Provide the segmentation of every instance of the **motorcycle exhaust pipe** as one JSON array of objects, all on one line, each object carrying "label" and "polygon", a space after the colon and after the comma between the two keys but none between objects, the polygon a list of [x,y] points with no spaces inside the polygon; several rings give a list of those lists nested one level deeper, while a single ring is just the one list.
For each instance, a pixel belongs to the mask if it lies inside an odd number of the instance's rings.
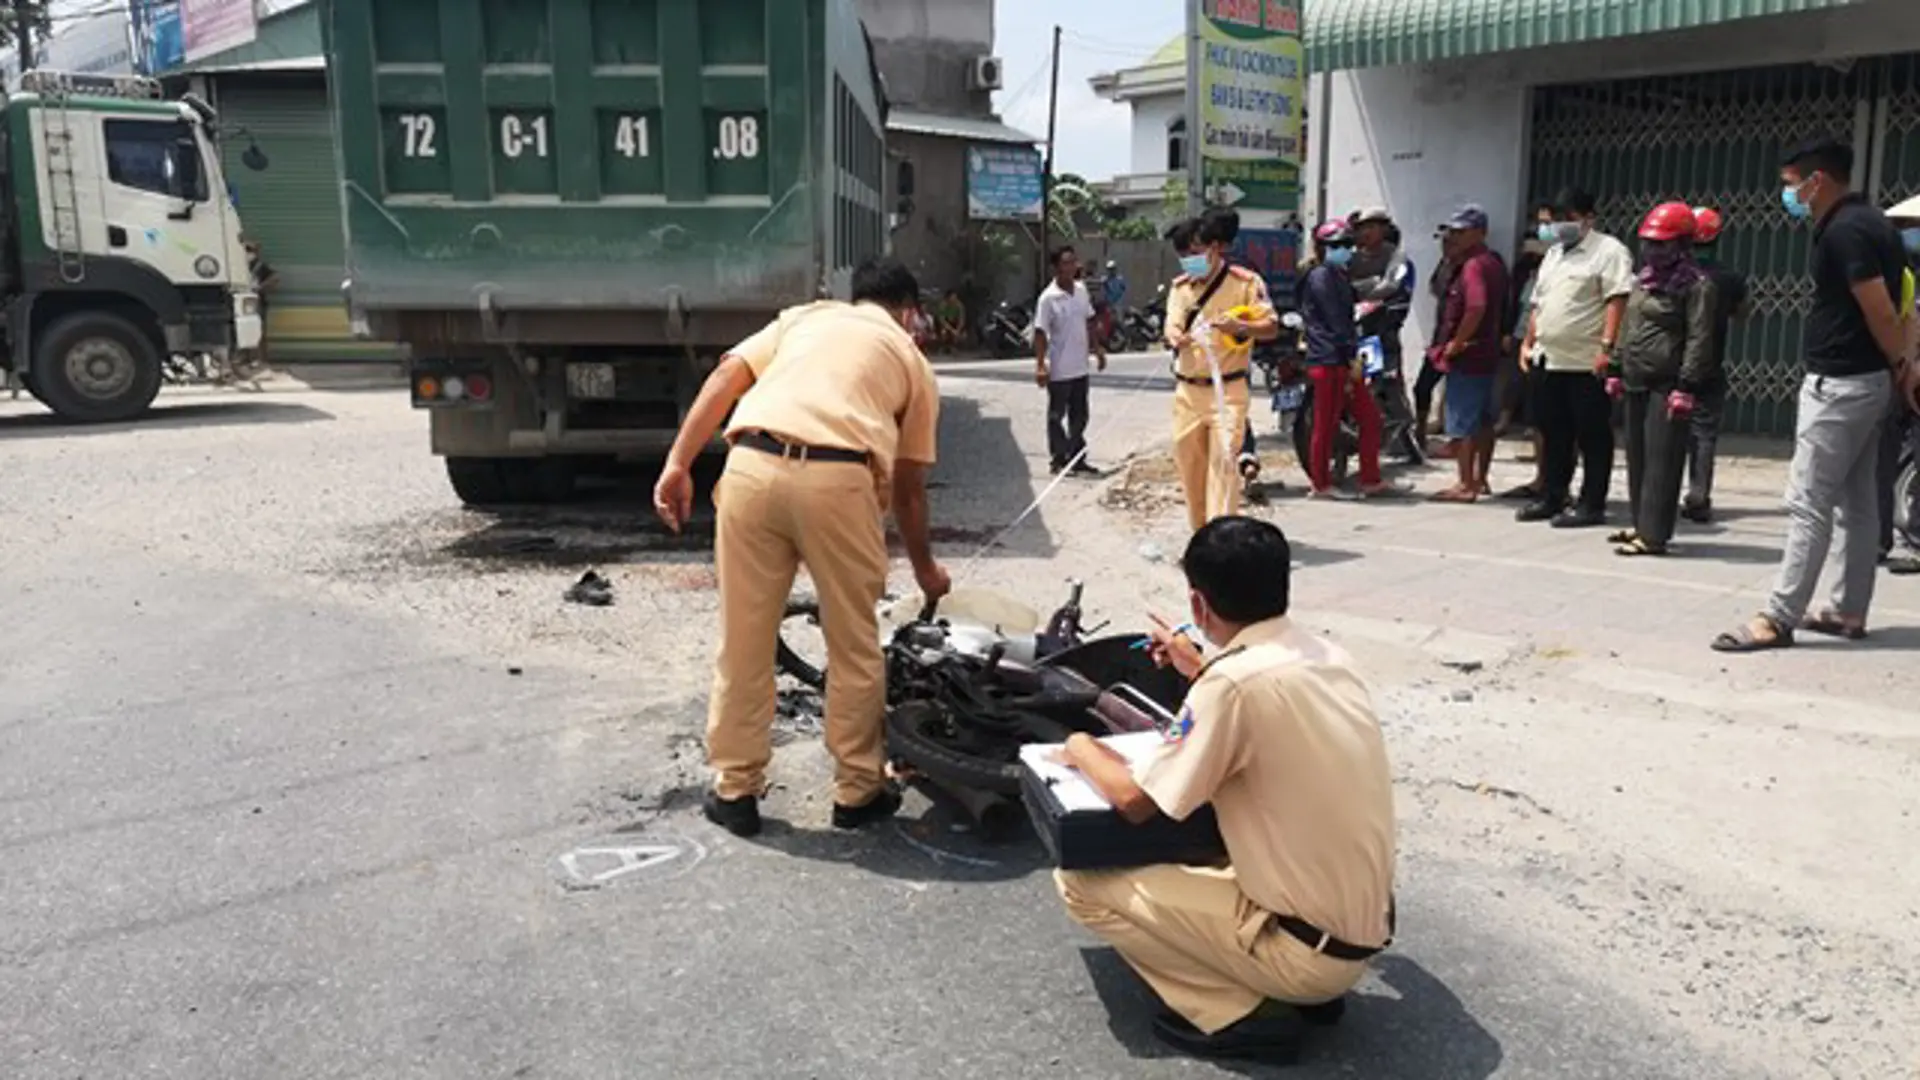
[{"label": "motorcycle exhaust pipe", "polygon": [[922,776],[918,781],[945,796],[964,810],[984,839],[991,843],[1001,843],[1014,839],[1026,824],[1026,813],[1018,801],[996,793],[944,783]]}]

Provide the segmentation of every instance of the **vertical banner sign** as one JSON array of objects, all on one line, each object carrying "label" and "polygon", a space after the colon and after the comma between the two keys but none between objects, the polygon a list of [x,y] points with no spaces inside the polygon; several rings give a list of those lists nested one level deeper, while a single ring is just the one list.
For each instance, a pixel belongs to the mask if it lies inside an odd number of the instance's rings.
[{"label": "vertical banner sign", "polygon": [[257,35],[257,20],[254,0],[180,0],[179,13],[184,60],[191,63],[228,49],[251,43]]},{"label": "vertical banner sign", "polygon": [[1203,183],[1213,202],[1253,210],[1298,211],[1304,147],[1305,56],[1300,34],[1300,0],[1192,0],[1198,7],[1197,109],[1200,135],[1198,142]]}]

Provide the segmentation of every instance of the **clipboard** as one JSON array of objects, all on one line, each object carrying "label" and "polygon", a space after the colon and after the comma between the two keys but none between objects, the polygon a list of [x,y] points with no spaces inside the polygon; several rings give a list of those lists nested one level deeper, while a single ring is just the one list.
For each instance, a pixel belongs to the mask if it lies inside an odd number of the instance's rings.
[{"label": "clipboard", "polygon": [[[1212,806],[1203,806],[1181,823],[1160,814],[1137,826],[1123,819],[1076,770],[1047,760],[1062,747],[1058,744],[1030,744],[1020,751],[1022,796],[1033,824],[1055,867],[1070,870],[1119,869],[1161,864],[1220,865],[1228,857]],[[1100,740],[1131,762],[1141,761],[1167,744],[1164,732],[1170,729],[1175,719],[1156,705],[1155,729],[1110,736]],[[1142,701],[1128,702],[1141,709]]]}]

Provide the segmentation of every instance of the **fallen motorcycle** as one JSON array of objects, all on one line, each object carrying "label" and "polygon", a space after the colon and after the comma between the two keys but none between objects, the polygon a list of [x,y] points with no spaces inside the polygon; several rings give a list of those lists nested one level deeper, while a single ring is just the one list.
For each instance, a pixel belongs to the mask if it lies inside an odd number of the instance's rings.
[{"label": "fallen motorcycle", "polygon": [[[1019,807],[1021,745],[1062,742],[1075,731],[1099,735],[1152,728],[1150,714],[1129,701],[1143,699],[1169,712],[1177,710],[1187,690],[1183,677],[1156,666],[1143,646],[1144,633],[1094,637],[1082,623],[1082,584],[1073,582],[1069,598],[1042,627],[1032,609],[990,592],[955,593],[940,605],[893,624],[898,605],[882,611],[887,687],[887,744],[893,760],[961,803],[990,838],[1000,839],[1027,820]],[[825,690],[828,673],[790,647],[783,629],[776,656],[780,671],[815,689]],[[803,601],[789,606],[789,619],[818,619],[817,607]]]}]

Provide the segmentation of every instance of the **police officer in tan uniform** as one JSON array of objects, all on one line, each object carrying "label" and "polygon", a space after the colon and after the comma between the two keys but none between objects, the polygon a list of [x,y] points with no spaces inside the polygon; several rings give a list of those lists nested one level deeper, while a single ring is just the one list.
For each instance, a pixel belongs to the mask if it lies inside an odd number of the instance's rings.
[{"label": "police officer in tan uniform", "polygon": [[[1250,348],[1235,347],[1221,336],[1267,342],[1277,337],[1279,324],[1262,278],[1251,270],[1230,264],[1227,255],[1239,233],[1238,214],[1218,207],[1201,216],[1195,238],[1204,251],[1181,258],[1183,272],[1169,292],[1166,322],[1166,342],[1175,350],[1174,457],[1186,501],[1190,528],[1197,530],[1212,516],[1237,513],[1242,493],[1235,471],[1235,454],[1245,430],[1250,396],[1249,379]],[[1219,363],[1227,414],[1223,422],[1213,382],[1212,363]],[[1227,313],[1239,307],[1254,309],[1253,319],[1236,318]],[[1211,327],[1212,341],[1197,338],[1201,323]]]},{"label": "police officer in tan uniform", "polygon": [[[1134,767],[1089,736],[1075,735],[1062,755],[1129,821],[1140,823],[1160,814],[1182,821],[1208,803],[1215,811],[1230,863],[1216,868],[1164,865],[1121,871],[1058,871],[1057,886],[1072,917],[1114,946],[1170,1009],[1155,1022],[1156,1035],[1184,1051],[1209,1056],[1290,1060],[1304,1025],[1337,1022],[1347,993],[1391,936],[1395,828],[1389,764],[1370,696],[1346,654],[1288,620],[1290,548],[1277,526],[1246,517],[1222,517],[1195,533],[1181,562],[1189,584],[1194,631],[1154,630],[1155,655],[1193,680],[1168,745]],[[1221,644],[1202,652],[1193,638]]]},{"label": "police officer in tan uniform", "polygon": [[948,574],[931,555],[926,480],[935,458],[939,396],[932,368],[905,328],[919,304],[919,285],[903,264],[875,259],[854,270],[851,303],[823,301],[791,309],[725,355],[689,410],[655,490],[655,510],[676,533],[688,522],[692,508],[691,463],[726,420],[727,464],[717,490],[716,566],[721,604],[721,639],[709,707],[708,757],[717,778],[704,803],[707,817],[740,837],[758,833],[775,715],[775,642],[797,569],[806,566],[819,601],[830,672],[825,711],[825,741],[835,760],[833,824],[853,829],[892,817],[901,801],[884,776],[884,667],[876,614],[889,566],[883,517],[890,504],[923,597],[935,601],[950,590]]}]

